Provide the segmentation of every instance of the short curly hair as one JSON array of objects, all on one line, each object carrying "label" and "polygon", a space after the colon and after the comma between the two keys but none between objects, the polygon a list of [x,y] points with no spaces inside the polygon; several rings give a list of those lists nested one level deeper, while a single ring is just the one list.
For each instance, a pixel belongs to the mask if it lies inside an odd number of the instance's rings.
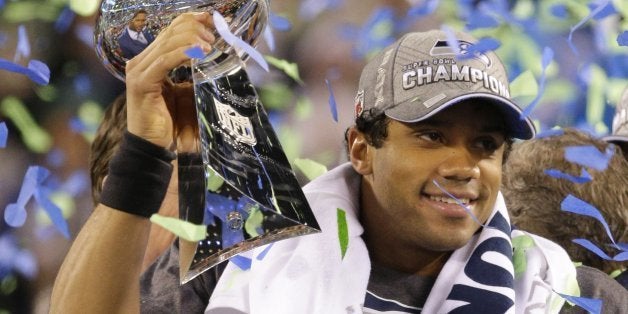
[{"label": "short curly hair", "polygon": [[610,240],[601,224],[592,218],[572,213],[561,211],[561,202],[570,194],[596,207],[602,214],[608,223],[614,239],[619,242],[628,242],[628,163],[620,150],[613,146],[614,154],[606,170],[602,171],[587,169],[594,180],[582,184],[578,184],[565,179],[553,178],[543,172],[547,169],[556,169],[562,172],[576,176],[580,175],[582,167],[564,159],[564,147],[574,146],[593,145],[602,152],[609,148],[609,144],[577,129],[566,128],[563,135],[535,139],[515,144],[503,171],[502,189],[513,225],[518,228],[546,237],[564,247],[574,261],[609,272],[628,267],[628,262],[619,263],[607,261],[571,241],[576,238],[589,239],[605,250]]}]

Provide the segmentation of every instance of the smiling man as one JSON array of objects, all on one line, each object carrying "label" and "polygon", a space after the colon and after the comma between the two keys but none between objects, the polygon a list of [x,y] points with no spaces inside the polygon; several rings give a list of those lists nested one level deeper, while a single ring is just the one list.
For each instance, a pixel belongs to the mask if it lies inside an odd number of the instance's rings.
[{"label": "smiling man", "polygon": [[[142,54],[127,63],[127,104],[128,130],[109,168],[110,178],[104,184],[105,195],[74,243],[59,274],[52,297],[52,312],[67,313],[75,312],[290,313],[518,313],[553,313],[574,311],[557,293],[603,299],[604,313],[626,313],[628,298],[621,294],[622,287],[600,271],[578,272],[561,247],[543,238],[510,228],[508,213],[500,190],[503,160],[514,138],[527,139],[534,137],[534,127],[509,98],[507,76],[503,65],[493,52],[474,53],[474,39],[460,32],[451,36],[440,31],[407,34],[369,61],[362,72],[355,104],[356,122],[345,133],[350,160],[309,183],[303,190],[323,232],[281,241],[246,252],[251,259],[251,267],[245,270],[230,261],[179,287],[177,246],[173,246],[139,277],[150,228],[149,216],[160,208],[172,170],[166,167],[175,156],[164,147],[171,147],[176,120],[170,114],[172,106],[182,106],[184,102],[170,103],[163,80],[167,72],[187,59],[184,49],[198,44],[208,51],[214,39],[204,32],[211,24],[206,14],[184,15],[178,17],[164,34],[178,34],[172,39],[159,36]],[[109,182],[143,182],[122,189]],[[347,246],[342,245],[338,234],[346,236]]]}]

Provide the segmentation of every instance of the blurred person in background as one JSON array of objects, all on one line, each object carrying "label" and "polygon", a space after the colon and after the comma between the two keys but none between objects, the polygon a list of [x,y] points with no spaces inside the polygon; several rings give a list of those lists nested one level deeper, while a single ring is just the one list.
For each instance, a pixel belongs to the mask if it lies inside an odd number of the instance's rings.
[{"label": "blurred person in background", "polygon": [[[566,249],[573,261],[602,270],[606,273],[623,272],[618,279],[626,287],[625,277],[628,262],[608,261],[572,241],[578,237],[590,240],[601,248],[608,248],[607,244],[611,242],[602,224],[593,218],[561,210],[561,203],[570,194],[596,207],[608,223],[611,232],[616,242],[628,242],[628,162],[620,149],[615,149],[606,169],[602,171],[587,169],[593,179],[589,182],[578,183],[562,178],[551,177],[544,171],[554,169],[573,176],[580,176],[582,166],[565,160],[565,148],[572,146],[584,146],[591,145],[603,152],[613,145],[576,129],[566,128],[562,134],[515,143],[504,166],[504,174],[502,189],[514,226],[545,237],[559,244]],[[616,252],[608,255],[614,256]]]}]

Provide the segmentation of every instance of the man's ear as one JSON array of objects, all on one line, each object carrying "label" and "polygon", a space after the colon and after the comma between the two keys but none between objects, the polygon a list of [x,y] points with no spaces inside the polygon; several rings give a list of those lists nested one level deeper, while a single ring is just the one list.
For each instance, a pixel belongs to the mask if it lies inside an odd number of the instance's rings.
[{"label": "man's ear", "polygon": [[364,134],[357,130],[355,126],[349,128],[347,136],[349,158],[354,170],[362,175],[367,175],[372,173],[372,166],[371,164],[373,148],[368,142]]}]

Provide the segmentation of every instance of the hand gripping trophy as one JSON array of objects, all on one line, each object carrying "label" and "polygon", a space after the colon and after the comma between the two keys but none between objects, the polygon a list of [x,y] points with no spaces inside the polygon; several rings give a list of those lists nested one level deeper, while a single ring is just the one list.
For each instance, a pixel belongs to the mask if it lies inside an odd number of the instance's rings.
[{"label": "hand gripping trophy", "polygon": [[[247,250],[283,239],[319,232],[320,228],[299,185],[256,92],[245,70],[246,51],[230,46],[217,32],[213,51],[201,59],[193,59],[192,63],[172,70],[167,80],[174,84],[194,84],[194,94],[198,124],[194,128],[197,132],[194,143],[177,143],[179,179],[179,208],[180,218],[196,224],[206,225],[206,238],[195,243],[180,239],[180,256],[181,282],[185,283],[217,264]],[[117,78],[124,80],[125,62],[140,51],[178,15],[185,12],[218,12],[228,21],[230,32],[253,46],[267,23],[269,6],[268,0],[104,0],[101,6],[95,32],[96,51],[106,67]]]}]

